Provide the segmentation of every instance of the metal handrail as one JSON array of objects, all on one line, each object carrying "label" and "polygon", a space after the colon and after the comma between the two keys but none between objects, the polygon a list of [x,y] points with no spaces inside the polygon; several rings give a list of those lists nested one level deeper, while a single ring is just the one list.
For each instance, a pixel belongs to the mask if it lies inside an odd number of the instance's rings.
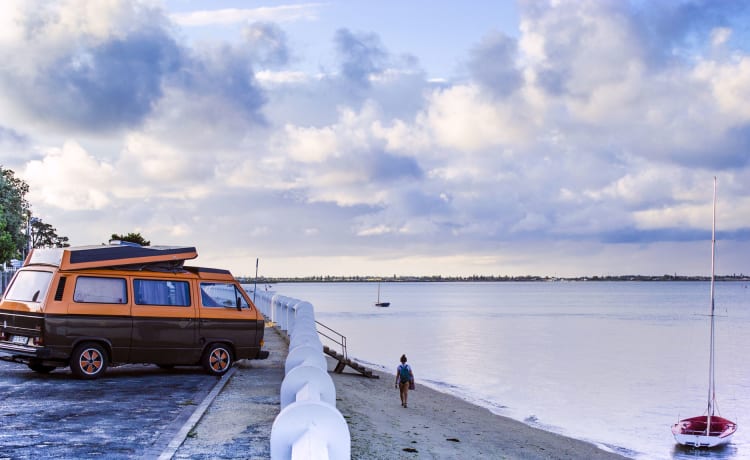
[{"label": "metal handrail", "polygon": [[337,336],[339,338],[335,338],[328,335],[324,331],[317,330],[318,334],[326,338],[341,347],[344,359],[348,359],[347,354],[346,337],[342,334],[336,331],[322,323],[316,320],[315,323],[320,326],[324,328],[331,333]]}]

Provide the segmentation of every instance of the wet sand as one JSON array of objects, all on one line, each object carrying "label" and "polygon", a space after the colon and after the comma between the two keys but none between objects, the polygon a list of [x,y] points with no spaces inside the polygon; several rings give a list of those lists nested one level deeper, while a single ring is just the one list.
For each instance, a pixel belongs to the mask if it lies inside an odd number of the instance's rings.
[{"label": "wet sand", "polygon": [[513,459],[622,459],[626,457],[602,450],[591,444],[544,431],[511,419],[493,414],[488,410],[447,394],[417,384],[417,388],[409,393],[408,408],[401,408],[398,390],[394,388],[395,375],[380,374],[380,379],[369,379],[348,371],[342,374],[331,373],[337,393],[337,407],[348,422],[352,443],[352,459],[473,459],[478,458]]}]

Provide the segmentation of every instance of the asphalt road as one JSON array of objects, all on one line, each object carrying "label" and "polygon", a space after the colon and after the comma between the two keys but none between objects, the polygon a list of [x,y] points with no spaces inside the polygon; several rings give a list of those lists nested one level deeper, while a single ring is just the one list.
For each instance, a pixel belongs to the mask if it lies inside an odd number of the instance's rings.
[{"label": "asphalt road", "polygon": [[69,370],[58,369],[47,375],[37,374],[23,365],[0,361],[0,459],[50,458],[109,459],[156,458],[168,444],[217,382],[219,378],[208,375],[199,367],[186,367],[164,370],[152,365],[129,365],[109,369],[102,378],[92,381],[84,381],[73,378]]}]

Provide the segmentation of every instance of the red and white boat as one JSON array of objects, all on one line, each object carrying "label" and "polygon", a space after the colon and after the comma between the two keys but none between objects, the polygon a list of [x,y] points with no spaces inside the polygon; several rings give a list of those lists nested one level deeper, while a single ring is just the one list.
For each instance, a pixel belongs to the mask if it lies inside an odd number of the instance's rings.
[{"label": "red and white boat", "polygon": [[[737,424],[729,420],[717,415],[702,415],[681,420],[671,428],[675,438],[678,443],[683,445],[697,447],[714,447],[728,443],[737,429]],[[710,425],[711,429],[708,431],[705,429]]]},{"label": "red and white boat", "polygon": [[672,426],[672,432],[676,441],[680,444],[688,446],[709,448],[719,446],[729,442],[737,429],[737,424],[717,414],[718,410],[716,401],[715,386],[714,345],[715,330],[714,297],[715,275],[715,247],[716,243],[715,232],[716,210],[716,178],[714,178],[713,212],[712,235],[711,270],[710,297],[710,341],[708,398],[707,408],[703,415],[682,419]]}]

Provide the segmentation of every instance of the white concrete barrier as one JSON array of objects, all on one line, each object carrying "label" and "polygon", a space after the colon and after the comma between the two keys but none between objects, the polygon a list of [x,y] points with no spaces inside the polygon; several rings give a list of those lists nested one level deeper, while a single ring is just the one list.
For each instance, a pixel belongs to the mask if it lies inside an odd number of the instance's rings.
[{"label": "white concrete barrier", "polygon": [[321,350],[311,345],[301,345],[289,351],[285,364],[285,376],[295,367],[304,364],[318,367],[322,370],[327,372],[328,363]]},{"label": "white concrete barrier", "polygon": [[342,460],[351,460],[351,438],[347,423],[335,406],[336,396],[335,387],[328,371],[328,364],[323,352],[323,347],[317,331],[313,305],[307,302],[277,294],[271,291],[260,291],[255,293],[256,307],[282,331],[289,337],[289,350],[285,364],[285,377],[280,388],[280,401],[281,411],[274,421],[271,433],[271,460],[321,459]]},{"label": "white concrete barrier", "polygon": [[289,345],[289,351],[290,351],[300,346],[313,346],[319,349],[323,353],[323,347],[322,343],[317,335],[312,333],[308,331],[303,331],[305,332],[299,334],[295,334],[291,337]]},{"label": "white concrete barrier", "polygon": [[265,317],[270,320],[274,321],[271,309],[271,300],[275,292],[273,291],[265,291],[267,290],[257,291],[257,287],[255,291],[247,287],[243,286],[249,295],[253,300],[256,306]]},{"label": "white concrete barrier", "polygon": [[295,316],[292,325],[289,329],[289,334],[293,336],[298,333],[303,333],[307,331],[311,331],[317,333],[316,328],[315,318],[309,313],[304,313],[300,316]]},{"label": "white concrete barrier", "polygon": [[[326,371],[321,370],[318,366],[300,365],[291,370],[284,379],[281,386],[281,410],[290,404],[299,400],[318,400],[329,404],[335,407],[336,397],[335,387],[331,378]],[[303,390],[307,393],[299,394]]]},{"label": "white concrete barrier", "polygon": [[273,423],[270,442],[271,446],[271,459],[316,459],[347,460],[351,459],[351,439],[347,423],[335,407],[319,401],[299,401],[289,405],[280,412]]}]

